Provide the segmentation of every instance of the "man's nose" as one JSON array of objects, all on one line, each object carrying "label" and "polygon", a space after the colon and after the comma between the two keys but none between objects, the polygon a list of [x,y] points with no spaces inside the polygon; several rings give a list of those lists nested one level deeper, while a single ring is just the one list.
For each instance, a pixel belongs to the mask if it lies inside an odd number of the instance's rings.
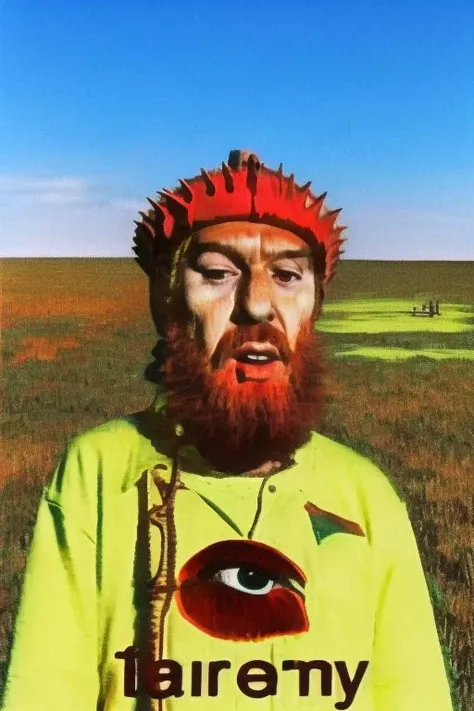
[{"label": "man's nose", "polygon": [[234,312],[234,317],[240,324],[249,323],[261,323],[274,318],[274,313],[272,301],[272,285],[271,276],[266,273],[262,270],[253,274],[247,275],[243,278],[238,290]]}]

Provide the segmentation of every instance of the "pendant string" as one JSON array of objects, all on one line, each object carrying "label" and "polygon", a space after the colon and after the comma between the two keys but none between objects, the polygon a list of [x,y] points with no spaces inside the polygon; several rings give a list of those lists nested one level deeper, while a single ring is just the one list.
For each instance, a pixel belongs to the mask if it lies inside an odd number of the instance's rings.
[{"label": "pendant string", "polygon": [[[158,570],[151,582],[150,611],[150,648],[153,661],[160,661],[165,658],[166,617],[169,611],[176,586],[176,555],[177,541],[175,517],[175,502],[177,490],[182,487],[180,479],[179,460],[179,433],[177,429],[177,436],[173,458],[171,478],[168,485],[160,476],[160,464],[152,470],[152,485],[156,486],[161,496],[161,503],[152,507],[149,512],[149,535],[151,547],[151,526],[157,526],[160,532],[161,541],[160,560]],[[164,711],[165,700],[150,698],[150,711]]]}]

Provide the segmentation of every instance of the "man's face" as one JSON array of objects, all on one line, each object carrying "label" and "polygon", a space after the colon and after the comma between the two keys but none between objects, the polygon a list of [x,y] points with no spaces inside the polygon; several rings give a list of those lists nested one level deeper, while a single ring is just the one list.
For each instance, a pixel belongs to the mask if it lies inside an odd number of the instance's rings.
[{"label": "man's face", "polygon": [[320,347],[312,322],[320,306],[311,253],[305,242],[290,232],[279,228],[243,222],[234,222],[205,228],[195,235],[182,262],[171,306],[164,381],[167,392],[168,412],[174,420],[181,423],[187,436],[210,461],[223,470],[245,471],[274,457],[287,458],[294,449],[305,441],[317,423],[322,405]]},{"label": "man's face", "polygon": [[205,228],[197,233],[188,251],[183,277],[184,294],[189,315],[188,334],[195,338],[202,352],[207,355],[214,370],[225,367],[234,369],[239,382],[271,379],[284,375],[285,355],[269,342],[246,341],[235,354],[218,347],[224,337],[228,337],[239,327],[268,323],[282,335],[281,340],[290,350],[294,350],[301,327],[311,319],[316,305],[315,280],[311,253],[306,243],[291,232],[280,228],[245,222],[231,222]]}]

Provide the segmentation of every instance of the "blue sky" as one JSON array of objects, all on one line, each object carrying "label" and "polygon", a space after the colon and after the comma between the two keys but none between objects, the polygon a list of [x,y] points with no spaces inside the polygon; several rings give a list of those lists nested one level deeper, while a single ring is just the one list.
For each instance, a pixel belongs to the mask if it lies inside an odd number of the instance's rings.
[{"label": "blue sky", "polygon": [[340,220],[348,225],[347,259],[474,259],[474,1],[396,0],[179,0],[0,0],[0,239],[2,256],[129,256],[136,212],[146,206],[145,196],[197,173],[200,167],[214,168],[227,158],[230,148],[252,148],[269,167],[280,163],[302,183],[311,178],[315,192],[328,191],[328,207],[344,207]]}]

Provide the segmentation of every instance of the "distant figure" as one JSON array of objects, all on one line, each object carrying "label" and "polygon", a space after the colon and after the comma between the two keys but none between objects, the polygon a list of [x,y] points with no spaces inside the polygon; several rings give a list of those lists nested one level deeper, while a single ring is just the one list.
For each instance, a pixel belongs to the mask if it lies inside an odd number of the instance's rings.
[{"label": "distant figure", "polygon": [[432,318],[435,315],[440,315],[439,306],[439,299],[434,304],[433,300],[430,300],[428,306],[426,304],[422,304],[421,309],[417,310],[416,306],[413,306],[412,316],[423,315],[427,315]]}]

